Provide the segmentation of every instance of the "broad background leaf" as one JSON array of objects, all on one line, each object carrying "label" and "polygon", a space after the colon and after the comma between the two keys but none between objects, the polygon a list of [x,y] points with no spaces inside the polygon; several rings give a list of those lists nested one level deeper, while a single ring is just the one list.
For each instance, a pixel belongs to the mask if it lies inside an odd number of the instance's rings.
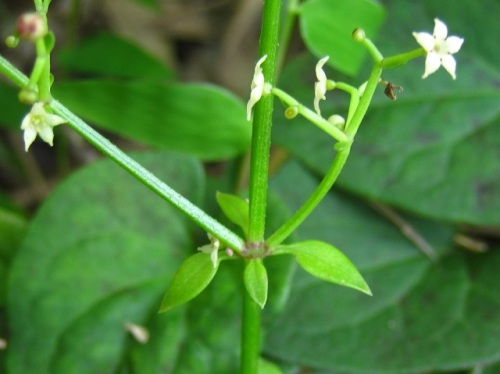
[{"label": "broad background leaf", "polygon": [[[382,30],[379,45],[385,56],[417,47],[411,31],[432,31],[436,15],[445,21],[450,14],[449,34],[465,36],[464,48],[456,55],[458,61],[456,82],[442,69],[425,80],[420,79],[424,69],[424,58],[419,59],[397,69],[384,71],[383,78],[404,87],[404,92],[398,95],[397,101],[390,101],[379,89],[358,134],[349,161],[339,180],[339,185],[360,195],[381,200],[411,211],[438,219],[477,224],[500,225],[500,164],[498,160],[498,146],[500,142],[500,73],[491,68],[492,63],[498,65],[499,58],[492,52],[478,55],[474,42],[482,32],[484,39],[496,40],[495,35],[500,36],[499,28],[487,29],[471,23],[467,12],[479,12],[478,5],[462,1],[450,3],[439,1],[429,9],[424,3],[389,2],[388,20],[397,18],[398,22],[387,22]],[[276,140],[317,173],[324,174],[332,157],[332,141],[324,134],[300,118],[284,121],[282,113],[276,112]],[[315,61],[297,61],[284,76],[280,85],[305,102],[312,104]],[[346,114],[345,95],[336,91],[327,93],[327,100],[321,104],[326,117],[335,113]],[[355,80],[354,84],[361,84],[368,74],[366,70],[361,78]],[[337,80],[336,73],[327,70],[328,77]],[[485,16],[487,24],[492,22],[490,14]],[[498,59],[485,64],[487,57]]]},{"label": "broad background leaf", "polygon": [[218,87],[206,84],[173,84],[143,81],[131,82],[123,82],[105,80],[59,83],[54,90],[55,96],[76,113],[99,127],[158,148],[174,150],[192,154],[206,160],[222,159],[235,156],[245,151],[249,145],[251,134],[251,128],[245,117],[245,108],[240,100],[228,92]]},{"label": "broad background leaf", "polygon": [[[9,284],[8,307],[11,338],[9,342],[8,361],[9,373],[49,373],[116,372],[127,353],[128,346],[133,344],[123,325],[126,321],[146,326],[152,334],[148,352],[137,353],[136,360],[143,356],[152,359],[148,367],[156,365],[168,371],[172,367],[173,361],[165,360],[165,356],[176,356],[178,347],[170,341],[179,336],[178,314],[156,316],[162,296],[169,279],[182,259],[193,250],[189,226],[183,216],[144,187],[110,161],[102,161],[80,171],[58,187],[45,202],[31,223],[26,236],[12,267]],[[193,159],[168,153],[137,156],[138,161],[157,173],[177,190],[195,202],[201,200],[200,192],[203,182],[200,165]],[[168,324],[167,332],[153,327]],[[156,372],[137,370],[142,373]],[[162,351],[170,347],[172,351]]]},{"label": "broad background leaf", "polygon": [[354,29],[360,27],[364,29],[368,37],[375,39],[376,34],[384,18],[384,8],[376,2],[371,0],[310,0],[303,3],[300,7],[300,28],[303,39],[310,50],[315,54],[318,59],[329,54],[330,58],[327,63],[335,67],[346,74],[353,75],[357,73],[364,59],[369,55],[363,46],[352,39],[352,33]]},{"label": "broad background leaf", "polygon": [[[265,351],[273,358],[331,372],[368,373],[410,373],[463,368],[497,359],[500,354],[500,315],[496,312],[500,304],[500,296],[495,281],[500,263],[500,252],[493,250],[485,255],[468,255],[453,247],[451,240],[452,228],[436,223],[408,217],[409,221],[434,247],[441,257],[440,261],[434,264],[409,242],[397,229],[364,205],[343,194],[330,194],[300,228],[297,234],[303,239],[313,238],[331,243],[342,250],[356,265],[374,293],[371,298],[354,291],[322,282],[302,271],[297,272],[289,301],[283,314],[274,321],[268,332]],[[296,209],[318,182],[298,165],[290,163],[273,182],[273,187]]]},{"label": "broad background leaf", "polygon": [[172,79],[173,75],[171,71],[161,62],[130,41],[118,36],[107,33],[103,33],[88,38],[84,40],[77,46],[66,48],[58,52],[56,61],[63,68],[72,72],[94,74],[108,77],[112,76],[117,77],[146,79],[167,80]]}]

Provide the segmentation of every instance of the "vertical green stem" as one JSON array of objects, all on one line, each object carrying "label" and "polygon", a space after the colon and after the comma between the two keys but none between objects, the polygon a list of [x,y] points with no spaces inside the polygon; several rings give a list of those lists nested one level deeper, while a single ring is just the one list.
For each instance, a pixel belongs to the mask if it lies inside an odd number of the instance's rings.
[{"label": "vertical green stem", "polygon": [[261,314],[261,309],[245,289],[243,293],[243,312],[242,319],[241,352],[241,374],[257,374],[260,354],[260,336]]},{"label": "vertical green stem", "polygon": [[[255,106],[253,126],[251,153],[249,219],[249,242],[261,242],[264,237],[266,218],[267,192],[270,145],[271,137],[271,127],[273,104],[273,98],[271,94],[262,98]],[[279,29],[281,5],[282,0],[265,0],[264,3],[260,43],[259,56],[267,54],[267,58],[262,67],[266,82],[274,85],[275,81],[277,59],[279,40]]]}]

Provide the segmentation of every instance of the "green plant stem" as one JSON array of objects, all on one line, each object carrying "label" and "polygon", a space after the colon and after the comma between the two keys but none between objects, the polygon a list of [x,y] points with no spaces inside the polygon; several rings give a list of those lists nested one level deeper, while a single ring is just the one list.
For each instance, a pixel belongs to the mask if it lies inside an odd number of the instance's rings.
[{"label": "green plant stem", "polygon": [[[63,105],[55,100],[51,100],[50,105],[54,112],[67,120],[69,125],[73,129],[89,142],[162,198],[170,203],[208,232],[222,241],[238,253],[242,252],[244,245],[243,239],[221,224],[163,182],[150,172],[128,156],[108,140],[93,129]],[[0,55],[0,72],[6,75],[12,82],[21,87],[25,87],[29,81],[27,77],[20,72]]]},{"label": "green plant stem", "polygon": [[51,106],[57,114],[68,120],[69,126],[73,128],[79,134],[103,153],[114,161],[138,180],[153,191],[162,198],[170,203],[191,219],[199,226],[209,233],[221,240],[238,253],[242,251],[245,241],[200,209],[159,179],[153,174],[128,156],[108,140],[90,127],[78,117],[57,101],[53,99]]},{"label": "green plant stem", "polygon": [[341,142],[346,142],[350,139],[341,130],[313,111],[298,102],[298,101],[288,94],[280,89],[275,87],[272,88],[272,93],[277,96],[280,100],[290,106],[294,106],[298,109],[298,113],[322,130],[324,131],[335,139]]},{"label": "green plant stem", "polygon": [[243,289],[243,308],[242,323],[241,346],[241,374],[257,374],[260,354],[260,336],[261,314],[261,308],[252,298],[244,286]]},{"label": "green plant stem", "polygon": [[[273,103],[273,95],[266,95],[255,105],[254,114],[250,168],[249,207],[249,241],[256,243],[263,241],[265,231],[268,181],[268,174],[270,150]],[[281,0],[264,0],[261,34],[259,52],[259,56],[268,55],[262,66],[264,76],[267,83],[274,85],[275,81],[277,59],[279,40],[279,29],[281,14]]]},{"label": "green plant stem", "polygon": [[363,94],[355,111],[351,121],[346,124],[345,133],[349,138],[353,139],[358,130],[361,123],[364,117],[378,85],[382,72],[382,67],[380,63],[375,63],[374,67],[373,67],[368,80],[367,85]]},{"label": "green plant stem", "polygon": [[422,48],[419,48],[414,50],[404,53],[393,56],[388,57],[383,59],[381,62],[383,68],[394,68],[406,63],[411,60],[425,55],[426,51]]},{"label": "green plant stem", "polygon": [[350,144],[346,142],[346,146],[337,152],[335,158],[325,176],[314,192],[300,208],[279,228],[267,239],[266,243],[270,248],[274,248],[280,244],[295,231],[298,226],[306,219],[325,196],[331,188],[339,175],[347,160],[350,150]]}]

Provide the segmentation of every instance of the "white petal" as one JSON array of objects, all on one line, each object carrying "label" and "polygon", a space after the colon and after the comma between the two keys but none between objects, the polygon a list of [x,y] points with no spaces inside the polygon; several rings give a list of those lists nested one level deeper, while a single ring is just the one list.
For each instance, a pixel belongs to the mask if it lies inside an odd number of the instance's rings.
[{"label": "white petal", "polygon": [[47,124],[48,125],[52,127],[62,124],[66,122],[63,118],[59,116],[54,114],[47,113],[44,115],[44,119]]},{"label": "white petal", "polygon": [[456,79],[455,71],[456,69],[456,62],[454,58],[450,54],[443,57],[441,63],[443,66],[449,73],[452,77],[454,79]]},{"label": "white petal", "polygon": [[36,115],[43,116],[47,113],[44,108],[44,104],[40,102],[36,102],[32,107],[31,112],[32,115]]},{"label": "white petal", "polygon": [[441,59],[440,58],[436,53],[432,52],[428,53],[428,54],[426,58],[425,65],[425,72],[422,78],[425,78],[436,71],[440,67],[441,63]]},{"label": "white petal", "polygon": [[51,126],[47,125],[41,127],[38,132],[41,138],[47,143],[51,146],[53,146],[53,140],[54,136],[53,131]]},{"label": "white petal", "polygon": [[24,116],[24,117],[21,124],[21,129],[24,130],[28,129],[32,127],[32,117],[31,112]]},{"label": "white petal", "polygon": [[259,73],[261,71],[261,67],[262,63],[266,60],[267,56],[267,54],[266,54],[260,58],[256,64],[255,70],[255,74]]},{"label": "white petal", "polygon": [[435,41],[434,37],[430,34],[425,32],[414,32],[412,33],[418,43],[425,51],[429,52],[433,50],[435,45]]},{"label": "white petal", "polygon": [[448,53],[453,54],[459,51],[464,41],[464,39],[456,36],[451,36],[447,38],[445,43]]},{"label": "white petal", "polygon": [[440,19],[435,18],[434,21],[435,21],[435,25],[433,35],[438,41],[441,40],[445,40],[447,36],[448,32],[446,24],[439,20]]},{"label": "white petal", "polygon": [[37,133],[35,129],[31,127],[27,127],[24,131],[24,135],[25,151],[27,152],[30,146],[34,141],[37,135]]},{"label": "white petal", "polygon": [[327,78],[325,73],[322,69],[322,68],[328,60],[330,56],[326,56],[318,61],[318,62],[315,69],[317,78],[319,82],[327,81],[326,80]]}]

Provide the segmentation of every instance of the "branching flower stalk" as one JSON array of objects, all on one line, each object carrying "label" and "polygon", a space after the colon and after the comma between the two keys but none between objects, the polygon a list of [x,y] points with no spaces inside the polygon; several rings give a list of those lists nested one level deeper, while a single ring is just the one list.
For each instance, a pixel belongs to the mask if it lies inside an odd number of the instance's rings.
[{"label": "branching flower stalk", "polygon": [[[311,213],[326,195],[339,176],[347,160],[354,140],[379,83],[385,84],[390,97],[395,99],[394,90],[403,88],[381,80],[382,70],[402,65],[414,58],[426,56],[424,79],[433,73],[442,65],[455,80],[456,60],[451,56],[460,49],[464,39],[454,36],[448,37],[446,24],[436,18],[433,35],[421,32],[412,34],[422,48],[385,58],[361,28],[353,31],[353,38],[364,45],[372,57],[374,64],[367,82],[359,89],[343,82],[336,82],[328,78],[323,68],[329,60],[329,56],[322,57],[316,66],[315,97],[312,110],[275,85],[275,76],[279,67],[278,54],[280,31],[281,0],[265,0],[264,4],[259,55],[252,82],[250,97],[247,106],[247,120],[253,119],[249,197],[248,202],[236,196],[219,194],[217,198],[219,204],[230,220],[242,228],[247,238],[241,238],[174,190],[124,153],[51,96],[50,54],[55,40],[48,29],[46,14],[51,0],[35,0],[36,13],[27,15],[20,20],[16,34],[7,38],[7,45],[14,47],[22,37],[35,43],[37,57],[30,77],[26,77],[0,55],[0,72],[21,88],[20,99],[33,106],[22,122],[26,151],[38,135],[52,146],[54,126],[66,123],[90,143],[114,161],[138,180],[190,218],[209,234],[210,244],[199,247],[199,251],[182,264],[165,295],[160,310],[164,311],[188,301],[203,291],[216,274],[221,261],[239,259],[245,260],[241,349],[241,374],[257,374],[260,356],[260,339],[261,311],[267,300],[267,272],[262,260],[265,256],[286,254],[295,256],[298,263],[307,271],[318,278],[352,288],[371,295],[370,289],[354,266],[340,251],[328,244],[314,240],[286,245],[282,244]],[[265,238],[269,158],[271,139],[271,123],[274,95],[286,106],[285,117],[290,119],[300,115],[332,137],[334,156],[330,167],[320,184],[304,204],[269,237]],[[326,99],[326,92],[335,89],[345,91],[351,98],[346,118],[336,113],[327,119],[321,115],[320,102]],[[292,0],[288,20],[290,24],[296,16],[297,1]],[[292,27],[288,23],[280,39],[287,41]],[[201,274],[195,280],[192,273]]]}]

